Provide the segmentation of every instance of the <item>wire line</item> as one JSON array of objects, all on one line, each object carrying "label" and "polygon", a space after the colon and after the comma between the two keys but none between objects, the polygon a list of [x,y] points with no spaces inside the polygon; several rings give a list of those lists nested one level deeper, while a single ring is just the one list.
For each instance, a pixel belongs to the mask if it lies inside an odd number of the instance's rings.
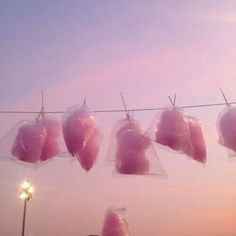
[{"label": "wire line", "polygon": [[[166,108],[167,107],[156,107],[152,108],[144,108],[126,109],[128,110],[120,109],[116,109],[98,110],[89,110],[89,112],[94,113],[113,113],[126,112],[126,111],[130,112],[135,111],[133,112],[149,111],[162,110]],[[222,106],[227,106],[227,104],[225,103],[210,103],[208,104],[202,104],[190,105],[178,106],[178,108],[186,109],[191,108],[201,108],[205,107]],[[42,111],[27,111],[21,110],[23,111],[17,110],[0,110],[0,114],[37,114],[41,112]],[[44,111],[45,113],[50,114],[62,114],[66,112],[64,111]],[[229,102],[227,103],[231,105],[236,104],[236,102]]]}]

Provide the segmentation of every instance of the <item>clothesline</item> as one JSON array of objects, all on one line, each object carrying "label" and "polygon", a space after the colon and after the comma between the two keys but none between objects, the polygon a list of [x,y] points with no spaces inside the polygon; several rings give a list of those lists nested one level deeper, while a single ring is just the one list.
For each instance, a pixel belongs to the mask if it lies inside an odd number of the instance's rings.
[{"label": "clothesline", "polygon": [[[153,108],[143,108],[125,109],[117,109],[93,110],[89,110],[89,112],[94,113],[105,113],[128,112],[134,112],[149,111],[162,110],[166,108],[164,107],[155,107]],[[228,102],[227,105],[224,101],[224,103],[215,103],[203,104],[189,105],[178,106],[176,107],[184,109],[193,108],[212,107],[215,106],[223,106],[232,105],[236,104],[236,102]],[[0,114],[37,114],[41,112],[42,111],[34,111],[16,110],[0,110]],[[66,111],[44,111],[45,113],[52,114],[62,114]]]}]

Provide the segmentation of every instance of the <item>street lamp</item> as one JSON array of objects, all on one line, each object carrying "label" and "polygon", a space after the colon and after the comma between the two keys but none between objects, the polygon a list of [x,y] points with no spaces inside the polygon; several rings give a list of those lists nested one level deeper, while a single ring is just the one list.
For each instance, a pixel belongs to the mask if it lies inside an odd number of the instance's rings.
[{"label": "street lamp", "polygon": [[22,232],[22,236],[24,236],[25,228],[25,224],[26,210],[27,202],[28,202],[32,201],[33,191],[34,193],[34,188],[30,183],[28,180],[26,180],[22,183],[20,193],[20,198],[24,200],[24,210],[23,215]]}]

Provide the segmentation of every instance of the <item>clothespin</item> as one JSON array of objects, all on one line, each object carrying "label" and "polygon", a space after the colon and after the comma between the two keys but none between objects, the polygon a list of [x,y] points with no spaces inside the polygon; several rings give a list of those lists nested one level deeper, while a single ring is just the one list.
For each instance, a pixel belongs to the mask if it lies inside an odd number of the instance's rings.
[{"label": "clothespin", "polygon": [[176,100],[176,95],[175,93],[173,101],[172,99],[169,95],[168,97],[171,103],[174,108],[177,106],[175,106]]},{"label": "clothespin", "polygon": [[220,89],[222,95],[228,108],[231,108],[231,106],[226,97],[222,89]]},{"label": "clothespin", "polygon": [[125,110],[127,119],[130,120],[130,115],[128,110],[127,109],[126,105],[122,92],[120,92],[120,93],[123,103]]},{"label": "clothespin", "polygon": [[44,104],[44,92],[42,88],[41,95],[41,104],[42,102],[41,110],[36,119],[38,120],[41,116],[43,119],[45,115]]}]

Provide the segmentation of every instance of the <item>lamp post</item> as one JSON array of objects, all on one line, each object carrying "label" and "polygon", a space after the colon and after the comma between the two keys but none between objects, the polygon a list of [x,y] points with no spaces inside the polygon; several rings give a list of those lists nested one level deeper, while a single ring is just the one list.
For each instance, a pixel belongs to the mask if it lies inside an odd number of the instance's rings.
[{"label": "lamp post", "polygon": [[26,212],[27,202],[28,202],[32,201],[33,191],[34,193],[34,188],[30,183],[28,180],[26,180],[22,183],[20,193],[20,198],[24,200],[24,206],[23,215],[22,232],[22,236],[24,236],[25,228],[25,224]]}]

